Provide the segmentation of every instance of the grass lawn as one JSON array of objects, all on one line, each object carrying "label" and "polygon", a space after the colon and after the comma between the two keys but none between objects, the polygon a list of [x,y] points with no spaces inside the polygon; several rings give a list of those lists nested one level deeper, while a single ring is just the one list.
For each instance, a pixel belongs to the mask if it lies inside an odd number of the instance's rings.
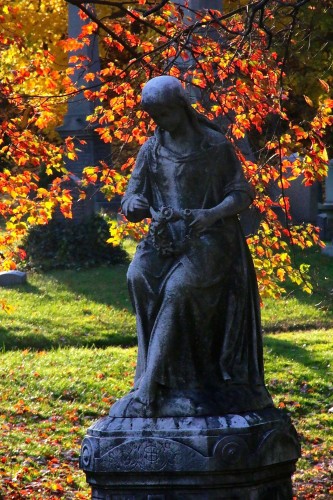
[{"label": "grass lawn", "polygon": [[[124,266],[76,271],[70,270],[30,275],[27,285],[11,289],[1,289],[1,296],[16,307],[11,316],[1,312],[0,341],[2,348],[0,363],[0,420],[2,432],[0,443],[0,497],[6,500],[27,498],[35,500],[56,499],[89,499],[89,494],[84,475],[78,468],[78,457],[81,441],[87,427],[100,416],[106,415],[112,402],[129,390],[133,379],[136,355],[135,340],[135,325],[127,294]],[[297,499],[327,499],[333,497],[331,470],[333,462],[333,398],[333,315],[331,306],[333,283],[333,261],[314,252],[308,256],[314,266],[315,293],[309,297],[288,287],[288,295],[281,301],[266,301],[262,312],[265,335],[266,382],[277,406],[290,413],[301,438],[303,455],[294,478]]]},{"label": "grass lawn", "polygon": [[290,413],[294,424],[301,438],[302,450],[302,456],[297,465],[297,471],[294,477],[296,499],[327,499],[333,497],[333,329],[286,333],[282,333],[278,335],[270,334],[265,336],[265,357],[266,379],[267,386],[274,399],[275,405]]},{"label": "grass lawn", "polygon": [[135,319],[130,313],[130,306],[126,283],[126,267],[118,265],[111,268],[105,267],[79,271],[69,270],[50,272],[46,274],[31,274],[28,279],[29,283],[9,290],[1,289],[2,297],[16,309],[11,315],[1,315],[0,338],[0,344],[5,350],[18,348],[22,349],[26,348],[45,349],[68,346],[88,346],[105,347],[109,345],[135,345]]},{"label": "grass lawn", "polygon": [[304,263],[310,264],[310,270],[311,280],[313,287],[313,294],[308,294],[303,292],[292,284],[287,282],[285,286],[287,293],[282,300],[269,299],[265,299],[262,311],[262,316],[264,331],[269,332],[294,331],[323,328],[333,328],[333,258],[323,255],[319,249],[310,249],[305,254],[301,252],[297,252],[294,257],[294,263],[297,265]]}]

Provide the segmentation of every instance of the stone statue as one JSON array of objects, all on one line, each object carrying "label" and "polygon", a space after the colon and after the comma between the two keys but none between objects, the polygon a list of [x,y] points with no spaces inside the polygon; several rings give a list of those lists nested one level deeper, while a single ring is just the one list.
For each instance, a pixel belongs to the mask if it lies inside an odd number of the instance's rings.
[{"label": "stone statue", "polygon": [[131,299],[137,317],[138,357],[134,388],[130,393],[114,404],[110,411],[110,417],[170,417],[220,415],[235,412],[257,411],[272,406],[272,400],[264,385],[261,328],[257,283],[252,261],[237,215],[251,204],[253,197],[252,190],[244,176],[241,165],[232,147],[217,126],[194,110],[179,80],[169,76],[161,76],[148,81],[142,92],[142,106],[157,124],[155,134],[142,146],[122,204],[122,210],[128,221],[137,222],[145,218],[152,218],[149,234],[139,245],[128,271],[128,282]]},{"label": "stone statue", "polygon": [[216,126],[194,110],[180,82],[173,77],[163,76],[148,81],[143,90],[142,105],[157,124],[156,132],[141,149],[122,204],[123,214],[134,223],[147,217],[151,218],[149,233],[139,245],[128,271],[129,289],[137,320],[138,346],[137,370],[133,390],[113,405],[108,416],[100,419],[89,428],[81,446],[80,466],[85,472],[94,499],[126,498],[205,499],[263,500],[268,498],[293,500],[291,476],[301,452],[296,432],[287,414],[275,408],[264,384],[260,316],[256,278],[251,258],[236,215],[251,204],[253,194],[231,145]]}]

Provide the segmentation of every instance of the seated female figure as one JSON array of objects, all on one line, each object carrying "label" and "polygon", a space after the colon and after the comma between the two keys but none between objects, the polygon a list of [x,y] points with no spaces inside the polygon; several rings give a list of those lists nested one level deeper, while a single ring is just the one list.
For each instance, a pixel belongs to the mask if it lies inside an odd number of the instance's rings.
[{"label": "seated female figure", "polygon": [[256,278],[251,257],[241,230],[237,214],[252,203],[252,190],[245,178],[240,164],[231,145],[215,125],[193,109],[181,84],[175,77],[163,76],[150,80],[143,89],[142,105],[157,125],[155,133],[141,148],[122,205],[122,210],[128,220],[136,222],[148,217],[152,218],[149,234],[139,245],[128,271],[128,282],[131,299],[137,318],[138,356],[135,383],[133,391],[116,403],[110,410],[111,416],[171,416],[220,415],[225,413],[258,410],[273,404],[264,385],[260,313]]}]

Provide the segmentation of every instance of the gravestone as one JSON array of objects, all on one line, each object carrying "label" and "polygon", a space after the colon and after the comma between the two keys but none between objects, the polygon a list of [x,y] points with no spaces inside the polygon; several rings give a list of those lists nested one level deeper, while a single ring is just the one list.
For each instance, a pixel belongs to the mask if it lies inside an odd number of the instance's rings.
[{"label": "gravestone", "polygon": [[[111,146],[100,139],[98,134],[93,129],[100,125],[90,125],[87,121],[87,116],[93,114],[96,105],[96,101],[89,101],[84,97],[83,90],[68,100],[68,106],[63,125],[57,129],[62,139],[70,136],[74,138],[74,142],[77,148],[77,159],[73,160],[65,158],[65,165],[71,174],[71,181],[68,186],[74,196],[73,209],[73,221],[81,222],[93,215],[104,201],[96,186],[88,188],[85,200],[79,199],[78,188],[82,175],[83,169],[88,166],[96,166],[101,159],[111,166]],[[95,34],[90,36],[90,44],[69,53],[69,56],[85,57],[86,61],[82,61],[82,67],[76,69],[69,77],[79,90],[87,88],[87,83],[84,78],[87,73],[97,73],[100,69],[100,64],[98,44],[98,38]],[[73,38],[78,38],[84,25],[90,22],[90,18],[80,19],[78,7],[68,3],[68,37]],[[97,76],[95,81],[89,83],[94,86],[95,91],[98,87]],[[81,144],[79,140],[84,140],[87,144]]]},{"label": "gravestone", "polygon": [[333,160],[330,160],[329,163],[328,168],[328,172],[325,184],[325,203],[333,206]]},{"label": "gravestone", "polygon": [[316,182],[310,186],[305,186],[303,176],[300,176],[291,182],[289,187],[285,190],[285,196],[289,197],[290,203],[290,210],[293,222],[295,224],[309,223],[316,224],[318,213],[318,182]]},{"label": "gravestone", "polygon": [[0,272],[0,286],[9,286],[7,287],[14,286],[24,284],[27,282],[27,273],[21,271],[13,270],[11,271],[6,271]]},{"label": "gravestone", "polygon": [[[318,204],[319,211],[321,214],[326,215],[325,240],[333,240],[333,160],[329,161],[327,178],[325,180],[325,189],[324,198],[323,202]],[[330,256],[333,253],[331,248],[327,248],[326,251]]]}]

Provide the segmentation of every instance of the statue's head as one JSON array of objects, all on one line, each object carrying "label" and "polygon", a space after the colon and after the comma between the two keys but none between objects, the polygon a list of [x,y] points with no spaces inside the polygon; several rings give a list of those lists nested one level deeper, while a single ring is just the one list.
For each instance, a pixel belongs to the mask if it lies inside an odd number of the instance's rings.
[{"label": "statue's head", "polygon": [[153,105],[160,105],[179,106],[186,107],[191,105],[187,94],[180,81],[174,77],[165,75],[163,76],[156,77],[148,81],[145,85],[142,92],[142,105],[143,109],[148,109]]},{"label": "statue's head", "polygon": [[190,99],[186,91],[179,80],[175,77],[164,75],[152,79],[147,82],[143,88],[141,104],[143,109],[148,113],[159,127],[170,132],[175,131],[180,123],[185,123],[194,128],[197,132],[202,133],[202,125],[213,129],[220,132],[220,128],[211,122],[192,107]]},{"label": "statue's head", "polygon": [[142,99],[141,103],[142,107],[152,118],[159,127],[170,132],[176,130],[180,123],[183,123],[189,119],[192,121],[192,108],[189,99],[185,90],[180,82],[177,78],[170,76],[161,76],[149,80],[144,87],[142,93]]}]

